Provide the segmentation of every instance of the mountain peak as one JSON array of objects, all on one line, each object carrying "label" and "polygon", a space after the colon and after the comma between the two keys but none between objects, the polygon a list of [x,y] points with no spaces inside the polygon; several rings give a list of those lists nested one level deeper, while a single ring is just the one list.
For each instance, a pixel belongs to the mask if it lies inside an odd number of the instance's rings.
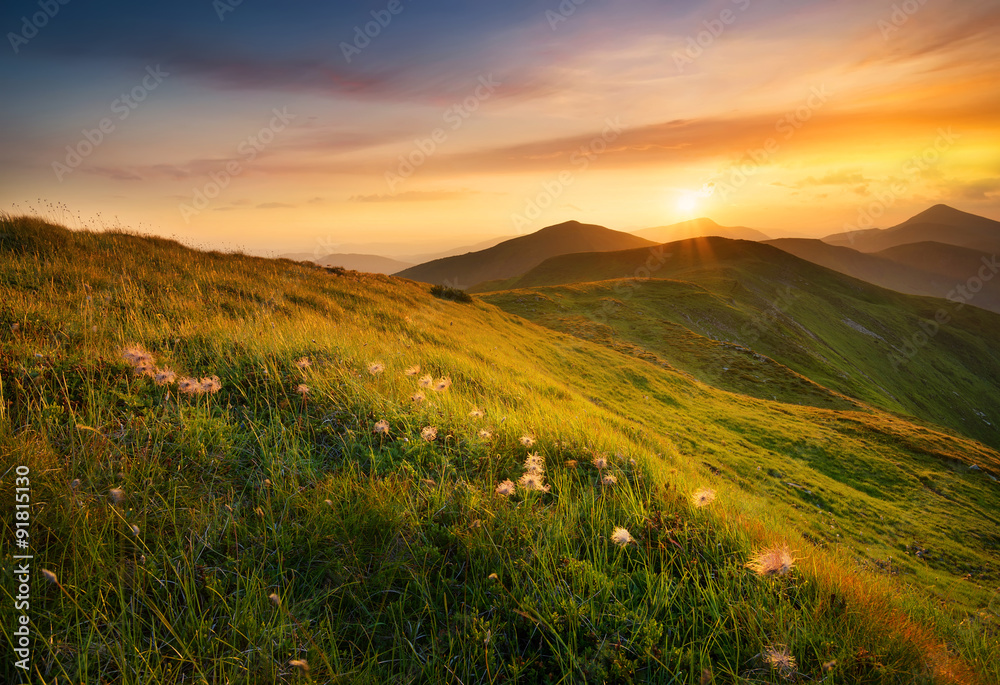
[{"label": "mountain peak", "polygon": [[928,223],[955,226],[967,225],[971,223],[980,224],[985,222],[996,223],[989,219],[977,215],[962,211],[945,204],[936,204],[903,222],[899,226]]}]

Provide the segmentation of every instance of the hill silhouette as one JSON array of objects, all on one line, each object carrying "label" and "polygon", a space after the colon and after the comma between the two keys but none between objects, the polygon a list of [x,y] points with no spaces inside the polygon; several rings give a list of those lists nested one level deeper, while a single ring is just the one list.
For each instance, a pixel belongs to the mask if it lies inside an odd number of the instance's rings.
[{"label": "hill silhouette", "polygon": [[824,242],[836,245],[850,247],[862,252],[876,252],[906,244],[925,242],[939,242],[993,254],[1000,254],[1000,222],[984,217],[961,211],[943,204],[938,204],[891,228],[834,234],[823,238]]},{"label": "hill silhouette", "polygon": [[464,288],[489,280],[508,278],[522,274],[552,256],[575,252],[600,252],[652,245],[652,241],[597,225],[570,221],[544,228],[531,234],[507,240],[488,249],[431,261],[397,272],[397,276],[427,283]]},{"label": "hill silhouette", "polygon": [[660,243],[673,242],[690,238],[715,236],[736,239],[763,241],[770,237],[758,230],[740,226],[734,227],[722,226],[711,219],[704,217],[669,225],[631,231],[635,235]]}]

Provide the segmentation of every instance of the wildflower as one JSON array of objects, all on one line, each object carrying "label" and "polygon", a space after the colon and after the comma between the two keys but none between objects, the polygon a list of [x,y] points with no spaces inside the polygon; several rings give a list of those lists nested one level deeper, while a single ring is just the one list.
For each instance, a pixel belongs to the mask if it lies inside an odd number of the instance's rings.
[{"label": "wildflower", "polygon": [[472,418],[480,418],[484,416],[484,412],[480,409],[476,408],[469,413],[469,417]]},{"label": "wildflower", "polygon": [[422,429],[421,433],[421,437],[427,442],[431,442],[435,440],[437,436],[437,429],[431,426],[427,426]]},{"label": "wildflower", "polygon": [[134,525],[131,525],[131,530],[133,534],[133,535],[138,536],[140,532],[140,528],[136,525],[132,524]]},{"label": "wildflower", "polygon": [[374,425],[374,432],[377,434],[389,434],[389,426],[388,422],[384,420],[381,420]]},{"label": "wildflower", "polygon": [[160,386],[167,385],[174,383],[176,379],[176,372],[167,367],[161,369],[157,369],[153,377],[156,384]]},{"label": "wildflower", "polygon": [[536,453],[534,454],[529,454],[524,463],[524,468],[527,472],[540,475],[544,473],[544,457]]},{"label": "wildflower", "polygon": [[452,382],[449,377],[444,377],[439,379],[434,383],[433,390],[436,392],[442,392],[447,390],[451,386]]},{"label": "wildflower", "polygon": [[377,375],[383,372],[385,368],[384,364],[381,362],[375,362],[369,365],[368,370],[371,375]]},{"label": "wildflower", "polygon": [[147,374],[152,374],[154,367],[154,360],[152,354],[147,351],[140,345],[133,344],[125,347],[122,351],[122,355],[126,362],[137,372]]},{"label": "wildflower", "polygon": [[573,469],[577,468],[578,463],[577,460],[572,459],[565,461],[565,466],[568,468],[573,468]]},{"label": "wildflower", "polygon": [[517,483],[526,491],[533,491],[550,492],[551,486],[544,483],[544,474],[529,471],[523,474]]},{"label": "wildflower", "polygon": [[200,389],[202,393],[214,394],[221,390],[221,382],[217,376],[213,376],[209,378],[202,378],[200,382]]},{"label": "wildflower", "polygon": [[264,479],[263,483],[263,487],[266,489],[271,487],[271,483],[270,479]]},{"label": "wildflower", "polygon": [[615,527],[612,534],[611,539],[613,543],[621,547],[623,547],[635,541],[634,540],[628,530],[622,527]]},{"label": "wildflower", "polygon": [[782,677],[788,679],[792,678],[796,673],[796,661],[786,645],[778,645],[773,647],[769,646],[765,649],[764,656],[765,661]]},{"label": "wildflower", "polygon": [[178,383],[178,390],[183,394],[192,395],[201,393],[201,386],[197,379],[189,377],[183,377]]},{"label": "wildflower", "polygon": [[416,403],[422,402],[427,398],[423,392],[418,391],[411,396],[411,400]]},{"label": "wildflower", "polygon": [[125,494],[123,490],[119,488],[111,488],[109,491],[109,496],[114,504],[120,504],[124,500]]},{"label": "wildflower", "polygon": [[309,667],[308,663],[304,660],[300,659],[293,659],[289,661],[289,665],[296,668],[300,669],[304,672],[309,672]]},{"label": "wildflower", "polygon": [[693,493],[691,500],[694,507],[699,508],[709,505],[716,499],[716,495],[715,491],[709,488],[701,488]]},{"label": "wildflower", "polygon": [[422,388],[430,388],[433,384],[433,377],[430,375],[425,375],[420,378],[418,382],[418,386]]},{"label": "wildflower", "polygon": [[759,551],[746,566],[762,576],[784,575],[790,571],[794,565],[795,560],[787,545],[782,545]]},{"label": "wildflower", "polygon": [[637,466],[637,462],[634,458],[630,458],[629,461],[630,466],[634,468]]},{"label": "wildflower", "polygon": [[72,480],[70,484],[71,489],[75,490],[80,486],[81,482],[79,478]]},{"label": "wildflower", "polygon": [[304,384],[299,384],[296,388],[295,392],[299,394],[303,399],[310,393],[311,389],[308,385]]},{"label": "wildflower", "polygon": [[275,606],[280,606],[281,602],[280,601],[280,597],[275,593],[271,593],[268,598]]},{"label": "wildflower", "polygon": [[838,660],[834,659],[830,661],[823,664],[822,669],[824,673],[826,673],[834,669],[837,665],[837,661]]},{"label": "wildflower", "polygon": [[533,446],[535,442],[535,438],[529,434],[524,434],[519,440],[522,445],[529,448]]},{"label": "wildflower", "polygon": [[608,467],[608,462],[606,458],[601,456],[599,456],[592,459],[592,463],[598,470],[602,470]]},{"label": "wildflower", "polygon": [[51,571],[46,569],[42,569],[41,573],[45,579],[49,582],[54,584],[58,583],[57,577],[55,573]]},{"label": "wildflower", "polygon": [[495,490],[495,493],[504,497],[508,497],[514,494],[516,490],[515,484],[509,479],[499,482]]},{"label": "wildflower", "polygon": [[488,440],[492,438],[492,432],[486,429],[481,429],[477,434],[479,438],[484,440]]},{"label": "wildflower", "polygon": [[420,370],[420,365],[414,365],[407,368],[403,373],[407,376],[415,376]]},{"label": "wildflower", "polygon": [[499,581],[499,577],[497,573],[493,573],[489,574],[488,579],[494,581]]},{"label": "wildflower", "polygon": [[607,474],[603,476],[602,481],[601,481],[603,485],[608,486],[614,485],[618,483],[616,476],[611,474]]},{"label": "wildflower", "polygon": [[310,359],[306,357],[303,357],[295,361],[295,366],[304,371],[305,370],[311,368],[311,363]]},{"label": "wildflower", "polygon": [[325,499],[324,502],[326,505],[332,508],[333,507],[333,503],[332,500],[328,499]]}]

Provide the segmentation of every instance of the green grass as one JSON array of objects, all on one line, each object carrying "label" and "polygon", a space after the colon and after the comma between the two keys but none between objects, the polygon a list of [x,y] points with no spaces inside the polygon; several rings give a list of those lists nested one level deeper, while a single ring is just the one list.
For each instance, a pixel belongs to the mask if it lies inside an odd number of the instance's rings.
[{"label": "green grass", "polygon": [[[785,644],[796,659],[797,679],[830,682],[996,682],[1000,677],[996,619],[988,607],[997,586],[997,487],[968,460],[996,472],[1000,455],[984,445],[874,409],[797,406],[726,392],[656,363],[540,327],[479,300],[464,304],[432,297],[427,286],[382,276],[339,274],[286,261],[191,251],[171,241],[120,234],[73,233],[32,219],[6,217],[0,234],[0,507],[13,512],[15,466],[31,468],[33,682],[394,682],[469,683],[786,682],[763,658],[767,648]],[[135,342],[180,376],[220,377],[218,394],[187,397],[129,368],[120,351]],[[745,567],[757,549],[787,541],[799,559],[788,575],[763,579]],[[534,450],[546,457],[548,492],[493,493],[498,481],[520,478],[525,457]],[[16,616],[8,551],[0,613],[8,646]],[[451,378],[451,387],[413,402],[422,375]],[[717,491],[715,503],[697,510],[689,498],[699,486]],[[609,539],[615,526],[626,526],[636,542],[621,549]],[[10,658],[0,665],[3,681],[19,679]],[[590,464],[599,455],[611,461],[605,473]],[[13,539],[11,517],[3,516],[3,536]],[[41,568],[56,573],[58,584],[44,583]],[[427,425],[438,429],[430,442],[420,436]],[[110,488],[123,489],[124,501],[112,502]],[[308,675],[289,664],[306,659]]]},{"label": "green grass", "polygon": [[[661,247],[600,254],[575,254],[552,258],[516,280],[479,286],[479,290],[511,289],[484,297],[509,311],[561,331],[654,356],[718,387],[777,401],[806,403],[821,407],[844,408],[846,397],[953,430],[1000,449],[1000,404],[996,401],[1000,375],[1000,315],[970,306],[959,309],[946,300],[906,295],[865,283],[759,243],[711,238],[670,243]],[[949,317],[945,326],[933,323],[938,311]]]}]

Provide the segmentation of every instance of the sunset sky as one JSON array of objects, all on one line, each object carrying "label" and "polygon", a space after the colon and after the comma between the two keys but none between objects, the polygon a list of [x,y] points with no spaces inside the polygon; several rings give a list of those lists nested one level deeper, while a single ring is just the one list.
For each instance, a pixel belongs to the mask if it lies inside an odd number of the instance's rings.
[{"label": "sunset sky", "polygon": [[706,215],[723,224],[751,226],[772,234],[818,236],[858,225],[868,211],[877,226],[892,225],[937,202],[1000,219],[1000,6],[994,0],[926,1],[688,0],[512,0],[494,3],[392,0],[346,3],[210,0],[164,3],[9,0],[0,11],[5,40],[0,53],[0,210],[43,213],[68,225],[125,226],[209,246],[258,252],[365,251],[395,254],[525,233],[572,218],[628,231]]}]

